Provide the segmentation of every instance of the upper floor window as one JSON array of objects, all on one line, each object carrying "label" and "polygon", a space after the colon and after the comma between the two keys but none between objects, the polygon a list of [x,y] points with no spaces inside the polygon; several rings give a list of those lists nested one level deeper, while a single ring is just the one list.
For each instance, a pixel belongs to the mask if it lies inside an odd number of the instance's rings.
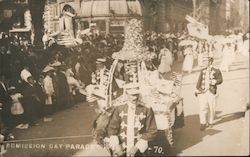
[{"label": "upper floor window", "polygon": [[27,4],[28,2],[28,0],[14,0],[14,3],[18,3],[18,4],[22,3],[23,4]]},{"label": "upper floor window", "polygon": [[58,8],[57,5],[54,5],[53,8],[53,17],[58,18],[59,16]]}]

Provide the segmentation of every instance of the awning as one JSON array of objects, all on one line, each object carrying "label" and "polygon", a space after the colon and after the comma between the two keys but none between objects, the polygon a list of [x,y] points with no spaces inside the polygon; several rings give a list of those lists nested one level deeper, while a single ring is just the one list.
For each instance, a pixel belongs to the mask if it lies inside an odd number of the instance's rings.
[{"label": "awning", "polygon": [[9,0],[5,1],[0,1],[0,8],[1,10],[8,9],[15,9],[19,7],[26,7],[27,5],[22,4],[18,4],[14,3]]},{"label": "awning", "polygon": [[28,32],[32,29],[28,28],[18,28],[14,29],[8,31],[11,33],[17,33],[24,32]]},{"label": "awning", "polygon": [[142,14],[141,6],[138,0],[134,1],[118,0],[88,0],[90,1],[86,1],[82,2],[81,7],[81,11],[79,16],[82,17],[88,18],[91,17],[107,17],[116,16],[114,17],[120,16],[139,15],[141,16]]}]

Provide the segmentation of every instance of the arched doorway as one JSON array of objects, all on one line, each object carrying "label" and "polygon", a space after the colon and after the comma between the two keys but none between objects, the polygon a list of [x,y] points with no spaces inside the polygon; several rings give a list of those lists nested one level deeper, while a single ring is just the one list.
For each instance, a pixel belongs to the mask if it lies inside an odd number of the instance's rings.
[{"label": "arched doorway", "polygon": [[75,14],[75,9],[71,6],[69,4],[65,4],[67,5],[63,5],[65,6],[63,7],[62,12],[64,11],[69,12],[72,14]]}]

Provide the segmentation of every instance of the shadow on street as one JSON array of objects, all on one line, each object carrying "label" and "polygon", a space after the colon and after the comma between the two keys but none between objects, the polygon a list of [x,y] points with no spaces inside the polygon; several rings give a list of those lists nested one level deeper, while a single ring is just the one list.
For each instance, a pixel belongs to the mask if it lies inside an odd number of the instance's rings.
[{"label": "shadow on street", "polygon": [[216,125],[227,122],[231,121],[244,117],[245,113],[246,112],[235,112],[237,113],[232,113],[220,116],[220,117],[217,118],[219,119],[221,120],[219,120],[213,125]]},{"label": "shadow on street", "polygon": [[190,115],[185,117],[185,125],[183,128],[179,129],[178,129],[174,132],[175,144],[173,152],[174,154],[172,155],[177,155],[183,151],[184,150],[197,144],[201,142],[205,136],[209,135],[210,136],[214,135],[222,131],[212,129],[208,129],[204,131],[200,131],[200,128],[199,115]]},{"label": "shadow on street", "polygon": [[50,157],[55,156],[59,157],[64,156],[70,156],[75,153],[85,148],[92,140],[91,131],[92,133],[92,125],[93,121],[97,115],[94,110],[95,110],[94,104],[93,102],[92,107],[87,103],[80,103],[73,106],[73,107],[56,113],[52,115],[53,121],[46,123],[40,120],[40,126],[34,126],[24,130],[18,129],[14,129],[13,132],[17,140],[28,140],[26,141],[16,142],[12,142],[7,149],[6,157]]}]

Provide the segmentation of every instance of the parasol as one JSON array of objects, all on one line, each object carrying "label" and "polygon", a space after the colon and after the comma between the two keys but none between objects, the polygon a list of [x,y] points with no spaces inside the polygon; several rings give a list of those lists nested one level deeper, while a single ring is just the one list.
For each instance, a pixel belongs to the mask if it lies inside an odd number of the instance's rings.
[{"label": "parasol", "polygon": [[179,44],[179,46],[183,46],[192,45],[196,44],[196,42],[191,40],[187,40],[189,39],[185,40],[182,40]]},{"label": "parasol", "polygon": [[225,42],[226,38],[222,35],[216,35],[212,37],[212,40],[220,44],[223,44]]}]

